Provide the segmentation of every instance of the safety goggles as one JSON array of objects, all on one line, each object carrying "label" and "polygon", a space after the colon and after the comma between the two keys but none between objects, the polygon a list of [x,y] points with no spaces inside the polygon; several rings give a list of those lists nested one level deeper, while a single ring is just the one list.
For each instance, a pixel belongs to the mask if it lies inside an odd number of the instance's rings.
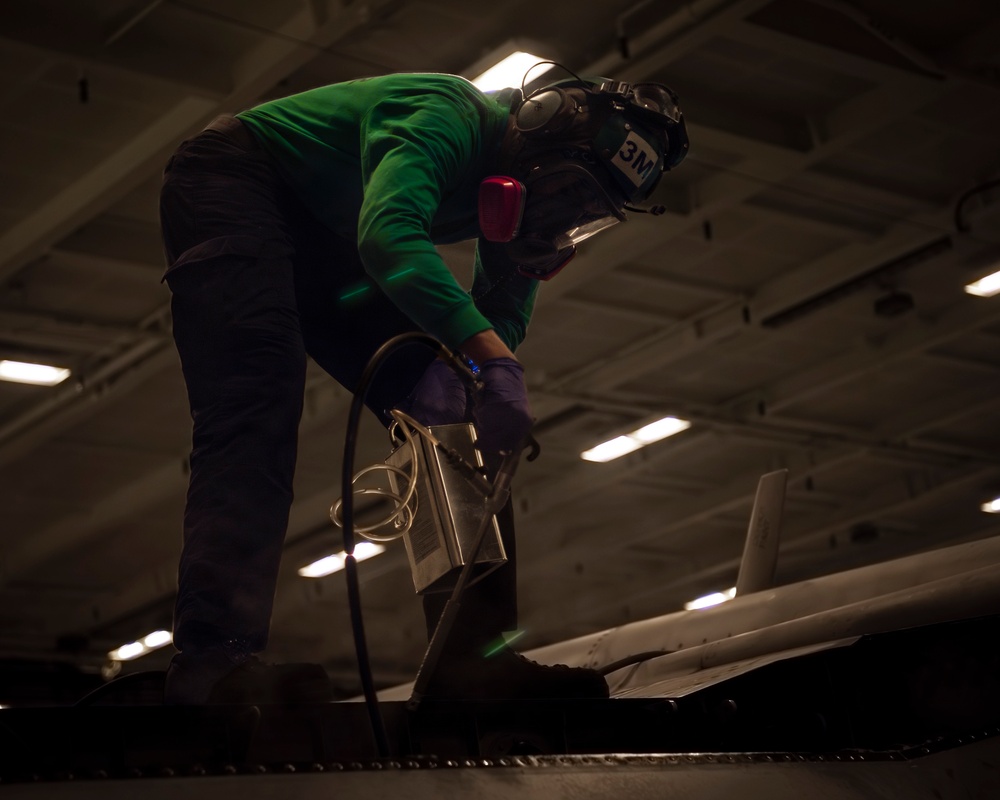
[{"label": "safety goggles", "polygon": [[677,95],[670,89],[662,84],[652,83],[642,83],[632,86],[631,104],[660,117],[664,117],[674,124],[679,124],[682,116]]},{"label": "safety goggles", "polygon": [[614,81],[608,81],[596,87],[597,96],[605,96],[623,105],[625,114],[635,113],[661,125],[666,124],[679,124],[682,116],[677,95],[667,86],[657,83],[645,83],[631,84]]}]

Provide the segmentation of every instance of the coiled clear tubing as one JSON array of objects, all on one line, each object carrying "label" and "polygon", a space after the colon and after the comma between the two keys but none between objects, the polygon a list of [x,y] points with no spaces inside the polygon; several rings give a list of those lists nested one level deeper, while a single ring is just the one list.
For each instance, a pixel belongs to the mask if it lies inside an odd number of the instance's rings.
[{"label": "coiled clear tubing", "polygon": [[[393,443],[398,443],[400,432],[403,437],[403,446],[409,446],[411,455],[408,469],[384,463],[374,464],[360,470],[352,477],[352,487],[367,475],[393,473],[399,480],[399,486],[407,487],[402,494],[381,486],[358,487],[353,490],[353,498],[376,497],[389,501],[391,507],[384,517],[363,526],[355,526],[354,532],[367,540],[380,543],[395,541],[410,531],[417,511],[416,483],[420,480],[417,436],[423,436],[435,440],[431,432],[411,417],[397,410],[391,410],[391,415],[394,421],[388,430]],[[339,498],[330,508],[330,518],[337,527],[343,527],[342,508],[343,498]]]}]

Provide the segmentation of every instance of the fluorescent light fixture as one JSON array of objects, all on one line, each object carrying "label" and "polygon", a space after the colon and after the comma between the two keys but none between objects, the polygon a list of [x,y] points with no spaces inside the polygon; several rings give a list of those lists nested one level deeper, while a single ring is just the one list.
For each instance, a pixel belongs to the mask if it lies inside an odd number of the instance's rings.
[{"label": "fluorescent light fixture", "polygon": [[613,460],[655,442],[685,430],[691,426],[690,422],[679,418],[668,416],[644,426],[632,432],[615,438],[600,444],[581,453],[581,459],[596,462],[605,462]]},{"label": "fluorescent light fixture", "polygon": [[736,588],[733,587],[723,592],[718,592],[703,596],[684,604],[685,610],[695,610],[710,607],[725,602],[734,598],[736,594]]},{"label": "fluorescent light fixture", "polygon": [[995,514],[1000,514],[1000,496],[990,501],[982,504],[981,509],[983,512]]},{"label": "fluorescent light fixture", "polygon": [[982,297],[990,297],[1000,293],[1000,271],[997,271],[965,286],[965,290],[967,293]]},{"label": "fluorescent light fixture", "polygon": [[[522,51],[515,51],[470,81],[482,91],[491,91],[511,87],[520,87],[526,72],[532,67],[547,59]],[[532,71],[532,79],[536,78],[552,68],[552,64],[545,64]]]},{"label": "fluorescent light fixture", "polygon": [[8,360],[0,360],[0,380],[36,385],[51,386],[57,385],[70,376],[70,370],[41,364]]},{"label": "fluorescent light fixture", "polygon": [[[298,574],[303,577],[312,578],[324,577],[344,569],[346,561],[346,552],[342,552],[327,556],[299,569]],[[354,556],[357,561],[362,561],[384,552],[386,548],[382,545],[372,542],[364,541],[356,544],[354,551]]]},{"label": "fluorescent light fixture", "polygon": [[124,661],[133,660],[152,651],[163,647],[172,642],[172,632],[164,630],[157,630],[136,641],[125,644],[109,652],[108,657],[114,661]]}]

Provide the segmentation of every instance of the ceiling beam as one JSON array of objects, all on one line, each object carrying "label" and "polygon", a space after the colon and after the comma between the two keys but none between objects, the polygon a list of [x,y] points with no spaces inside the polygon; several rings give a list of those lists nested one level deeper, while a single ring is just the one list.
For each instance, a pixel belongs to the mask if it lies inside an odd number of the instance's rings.
[{"label": "ceiling beam", "polygon": [[[99,45],[85,43],[74,26],[63,23],[54,24],[49,17],[43,21],[27,19],[23,16],[7,16],[5,6],[5,23],[0,40],[0,48],[20,53],[34,59],[48,59],[54,64],[69,64],[85,73],[90,80],[100,83],[102,78],[130,82],[135,86],[151,83],[160,90],[217,101],[233,89],[226,71],[218,69],[218,63],[201,54],[186,52],[184,46],[166,47],[159,43],[147,42],[148,49],[141,58],[124,58]],[[32,4],[43,15],[48,14],[41,5]],[[37,74],[31,82],[44,80],[43,75]]]},{"label": "ceiling beam", "polygon": [[568,312],[572,310],[581,311],[591,316],[598,314],[621,318],[636,322],[641,322],[651,325],[661,325],[672,320],[669,315],[659,312],[628,307],[620,304],[605,302],[569,295],[564,295],[555,302]]},{"label": "ceiling beam", "polygon": [[[796,59],[876,84],[895,81],[901,78],[909,80],[914,79],[932,84],[943,79],[943,70],[937,69],[937,75],[931,73],[934,68],[931,64],[918,65],[914,62],[912,69],[893,65],[861,56],[835,46],[781,32],[746,18],[742,23],[730,25],[725,32],[726,37],[760,49],[769,53],[780,53],[783,60]],[[808,3],[802,3],[803,12],[808,13]]]},{"label": "ceiling beam", "polygon": [[[802,153],[809,152],[815,145],[815,132],[810,118],[790,111],[756,107],[752,106],[749,98],[745,100],[733,99],[732,95],[714,86],[703,86],[689,84],[686,88],[686,98],[683,102],[685,117],[698,121],[700,127],[732,133],[768,149],[776,149]],[[697,132],[692,128],[689,133],[692,143],[701,144],[695,136]]]},{"label": "ceiling beam", "polygon": [[713,283],[695,278],[673,274],[664,270],[651,271],[647,268],[625,264],[615,269],[613,274],[634,282],[645,285],[654,291],[666,290],[698,295],[708,299],[720,301],[732,299],[734,294],[730,289]]},{"label": "ceiling beam", "polygon": [[[1000,308],[995,304],[974,302],[970,300],[952,308],[937,319],[923,319],[913,316],[881,342],[866,343],[841,355],[754,391],[751,400],[755,403],[764,397],[769,414],[779,413],[784,409],[807,400],[812,396],[828,394],[837,387],[856,380],[869,373],[883,370],[895,360],[913,355],[961,336],[1000,322]],[[747,404],[746,395],[731,402],[730,407],[735,409]]]},{"label": "ceiling beam", "polygon": [[682,4],[673,3],[668,6],[674,10],[660,22],[648,27],[641,35],[630,37],[627,57],[617,48],[582,70],[581,74],[619,76],[619,79],[636,81],[648,79],[667,65],[723,33],[731,26],[739,23],[747,16],[769,4],[770,0],[691,0]]},{"label": "ceiling beam", "polygon": [[0,310],[0,341],[12,343],[31,348],[39,347],[60,351],[92,353],[97,350],[125,342],[137,342],[153,339],[164,343],[170,338],[165,332],[112,324],[93,322],[55,314]]},{"label": "ceiling beam", "polygon": [[113,154],[65,187],[40,207],[35,209],[0,235],[0,281],[4,281],[18,271],[27,263],[41,257],[54,242],[67,235],[132,189],[141,184],[165,160],[162,154],[174,145],[217,106],[205,98],[189,97],[178,102],[155,122]]},{"label": "ceiling beam", "polygon": [[885,222],[862,217],[860,213],[837,213],[844,211],[824,198],[808,197],[790,190],[779,200],[782,187],[776,187],[773,193],[748,200],[743,206],[747,211],[760,218],[763,223],[790,226],[803,231],[832,239],[840,239],[843,243],[873,241],[885,232],[887,226]]},{"label": "ceiling beam", "polygon": [[659,329],[622,347],[617,351],[599,359],[595,359],[569,372],[546,379],[539,388],[544,392],[586,391],[593,387],[611,388],[655,370],[666,364],[713,345],[749,324],[750,320],[745,311],[747,304],[745,298],[735,296],[730,299],[718,302],[690,316],[674,322],[669,322]]},{"label": "ceiling beam", "polygon": [[44,258],[57,264],[91,274],[100,274],[116,278],[122,278],[148,284],[151,280],[159,280],[164,270],[164,264],[159,260],[155,263],[114,257],[55,247],[49,249]]}]

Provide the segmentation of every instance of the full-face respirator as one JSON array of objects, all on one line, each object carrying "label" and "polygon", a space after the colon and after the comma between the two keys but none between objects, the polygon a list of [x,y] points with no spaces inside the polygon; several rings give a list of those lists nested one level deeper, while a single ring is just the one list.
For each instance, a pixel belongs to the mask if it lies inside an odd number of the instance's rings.
[{"label": "full-face respirator", "polygon": [[506,143],[506,164],[512,175],[489,176],[479,185],[479,229],[487,241],[505,244],[505,252],[523,276],[548,281],[568,263],[580,242],[626,219],[625,211],[649,198],[664,172],[683,161],[689,142],[675,93],[660,84],[627,84],[610,81],[594,84],[579,79],[541,88],[522,101],[513,112],[513,127]]}]

